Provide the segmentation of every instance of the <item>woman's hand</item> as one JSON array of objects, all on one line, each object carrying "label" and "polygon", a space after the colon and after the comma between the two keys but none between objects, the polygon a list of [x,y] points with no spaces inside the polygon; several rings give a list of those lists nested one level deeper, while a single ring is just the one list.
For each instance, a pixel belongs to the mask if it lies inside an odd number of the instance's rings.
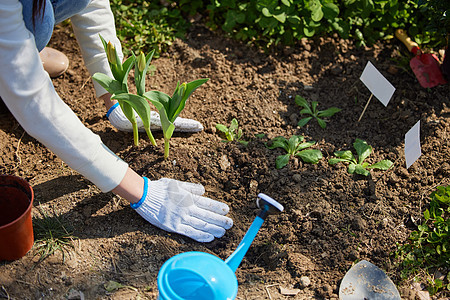
[{"label": "woman's hand", "polygon": [[224,235],[226,230],[232,227],[233,223],[232,219],[225,216],[229,211],[229,207],[225,203],[219,202],[203,196],[205,189],[201,184],[197,184],[179,181],[173,179],[163,178],[156,181],[151,181],[144,177],[144,192],[141,200],[137,203],[132,203],[131,206],[139,214],[150,223],[164,230],[181,234],[200,242],[209,242]]}]

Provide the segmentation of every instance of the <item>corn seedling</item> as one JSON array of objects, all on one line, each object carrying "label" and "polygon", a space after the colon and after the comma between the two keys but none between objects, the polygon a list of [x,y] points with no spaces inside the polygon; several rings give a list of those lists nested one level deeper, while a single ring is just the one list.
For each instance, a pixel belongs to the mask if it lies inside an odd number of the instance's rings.
[{"label": "corn seedling", "polygon": [[[156,107],[159,113],[164,137],[164,159],[168,158],[169,152],[169,141],[173,134],[175,127],[174,122],[184,108],[187,100],[192,93],[201,85],[208,81],[210,79],[200,79],[187,83],[182,83],[178,82],[171,98],[169,95],[159,91],[151,91],[143,93],[144,100],[147,99]],[[142,98],[141,96],[127,94],[121,94],[120,97],[125,98],[129,95],[130,97],[134,96]]]},{"label": "corn seedling", "polygon": [[[146,132],[152,144],[156,146],[156,142],[150,130],[150,113],[151,111],[149,103],[141,96],[145,93],[145,77],[154,53],[154,49],[146,57],[142,52],[136,57],[134,54],[127,59],[122,63],[115,47],[111,42],[107,42],[100,36],[102,42],[106,52],[110,68],[114,78],[102,73],[94,73],[93,78],[113,96],[111,98],[117,100],[124,114],[131,123],[133,128],[134,145],[139,145],[139,136],[137,123],[135,113],[136,112],[142,120]],[[119,95],[125,94],[129,94],[128,83],[128,76],[133,66],[136,66],[135,71],[135,81],[137,92],[141,97],[119,97]]]}]

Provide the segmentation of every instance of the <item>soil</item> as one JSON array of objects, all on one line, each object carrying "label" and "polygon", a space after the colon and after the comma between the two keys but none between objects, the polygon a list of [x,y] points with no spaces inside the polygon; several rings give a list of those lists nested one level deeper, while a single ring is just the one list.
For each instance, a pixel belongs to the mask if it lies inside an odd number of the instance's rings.
[{"label": "soil", "polygon": [[[57,212],[73,230],[75,249],[67,248],[64,256],[58,251],[39,264],[35,246],[24,258],[11,262],[0,262],[0,298],[29,299],[79,299],[83,294],[86,299],[157,299],[157,271],[168,258],[185,251],[204,251],[225,259],[234,251],[257,214],[256,195],[262,192],[284,204],[283,214],[269,217],[263,225],[236,273],[239,285],[238,299],[338,299],[340,281],[353,263],[365,259],[383,269],[397,285],[404,299],[415,299],[421,293],[411,287],[412,281],[402,280],[392,255],[397,243],[404,243],[427,207],[429,194],[439,185],[448,185],[450,176],[450,115],[449,84],[426,90],[422,88],[405,62],[410,58],[403,45],[394,40],[363,48],[355,47],[352,42],[333,37],[305,40],[295,47],[289,47],[268,53],[228,39],[201,26],[194,26],[186,40],[177,40],[168,52],[153,60],[157,70],[147,81],[148,88],[171,93],[177,81],[188,81],[206,77],[211,79],[194,92],[181,116],[201,121],[205,128],[202,132],[193,134],[176,133],[171,140],[171,152],[168,160],[163,160],[162,133],[156,133],[157,147],[152,146],[142,132],[139,147],[133,146],[133,134],[118,131],[108,123],[104,106],[94,95],[93,86],[82,60],[79,48],[70,27],[59,26],[55,32],[49,45],[64,52],[70,59],[70,68],[65,74],[53,80],[57,92],[87,126],[101,137],[105,144],[127,162],[140,174],[153,180],[166,177],[203,184],[208,197],[227,203],[235,225],[221,238],[205,245],[182,236],[165,232],[149,224],[132,210],[126,201],[111,193],[103,193],[25,132],[10,114],[3,112],[0,119],[0,172],[23,177],[32,184],[35,194],[33,218],[42,218],[40,211]],[[349,174],[345,164],[329,165],[327,161],[338,150],[350,150],[356,138],[364,139],[375,149],[368,160],[371,164],[385,158],[396,163],[388,172],[372,170],[369,177]],[[269,150],[265,143],[277,136],[303,135],[306,141],[317,141],[313,148],[322,150],[324,158],[316,165],[293,159],[282,169],[275,169],[276,157],[284,153],[282,149]],[[358,78],[369,60],[397,88],[387,108],[374,97],[360,122],[359,117],[371,93]],[[319,102],[319,108],[339,107],[343,110],[330,118],[325,130],[312,121],[300,129],[296,124],[301,119],[299,106],[293,101],[296,95]],[[410,168],[406,168],[404,153],[404,136],[420,120],[422,155]],[[233,118],[237,119],[247,146],[237,142],[226,143],[214,127],[217,123],[229,126]],[[104,288],[110,280],[127,286],[113,290]],[[448,299],[449,291],[439,293],[433,298]],[[281,288],[290,289],[291,297]]]}]

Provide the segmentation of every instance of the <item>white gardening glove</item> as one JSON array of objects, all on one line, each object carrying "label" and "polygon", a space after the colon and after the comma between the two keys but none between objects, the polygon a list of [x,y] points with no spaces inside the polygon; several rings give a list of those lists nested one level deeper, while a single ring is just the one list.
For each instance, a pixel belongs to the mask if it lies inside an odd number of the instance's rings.
[{"label": "white gardening glove", "polygon": [[163,178],[156,181],[151,181],[144,177],[144,192],[142,198],[138,203],[131,204],[132,208],[145,219],[152,224],[164,230],[184,235],[200,242],[209,242],[224,235],[226,230],[232,227],[233,223],[232,219],[225,216],[229,211],[229,207],[225,203],[219,202],[203,196],[205,189],[201,184],[197,184],[179,181],[173,179]]},{"label": "white gardening glove", "polygon": [[[118,102],[109,109],[106,116],[107,116],[111,124],[120,131],[124,131],[131,132],[133,131],[131,122],[127,119],[122,110]],[[182,118],[178,117],[174,123],[176,132],[198,132],[203,130],[203,127],[201,123],[195,120]],[[162,130],[159,114],[155,111],[151,111],[150,123],[151,123],[150,130]],[[135,113],[138,127],[140,131],[145,131],[141,118]]]}]

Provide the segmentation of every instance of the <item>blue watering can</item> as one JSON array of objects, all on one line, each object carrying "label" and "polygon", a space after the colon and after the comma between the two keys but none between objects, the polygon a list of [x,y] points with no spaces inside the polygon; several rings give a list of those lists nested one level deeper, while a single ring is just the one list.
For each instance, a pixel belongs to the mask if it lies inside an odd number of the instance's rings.
[{"label": "blue watering can", "polygon": [[248,250],[264,221],[269,214],[281,213],[284,209],[282,205],[267,195],[260,193],[258,195],[257,204],[261,211],[255,219],[235,251],[224,261],[217,257],[208,253],[195,251],[182,253],[175,256],[166,261],[159,271],[157,281],[159,293],[158,299],[164,300],[233,300],[237,296],[238,288],[238,284],[235,272]]}]

